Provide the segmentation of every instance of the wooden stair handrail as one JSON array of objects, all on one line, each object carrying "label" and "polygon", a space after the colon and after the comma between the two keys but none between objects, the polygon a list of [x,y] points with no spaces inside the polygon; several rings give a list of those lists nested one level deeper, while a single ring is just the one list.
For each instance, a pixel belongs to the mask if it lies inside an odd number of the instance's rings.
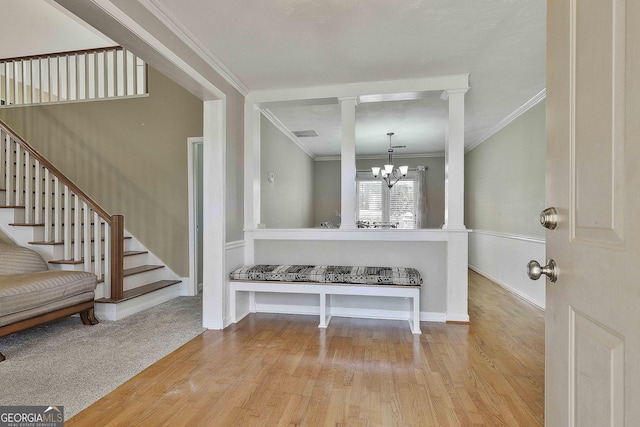
[{"label": "wooden stair handrail", "polygon": [[56,57],[68,56],[86,54],[102,52],[109,51],[116,51],[123,50],[123,46],[108,46],[110,47],[105,47],[88,49],[71,51],[65,51],[59,52],[38,54],[18,57],[6,58],[0,58],[0,63],[7,62],[12,62],[33,59],[55,58]]},{"label": "wooden stair handrail", "polygon": [[109,224],[111,231],[110,236],[105,236],[105,239],[109,238],[111,243],[111,263],[110,267],[111,277],[111,299],[123,299],[124,263],[124,216],[120,215],[111,215],[107,212],[45,158],[3,121],[0,119],[0,127],[26,151],[44,167],[48,170],[73,193],[83,201],[107,223]]},{"label": "wooden stair handrail", "polygon": [[53,165],[20,136],[11,129],[4,121],[0,120],[0,127],[14,139],[42,165],[48,169],[65,185],[75,194],[95,211],[102,218],[110,224],[112,216],[108,213],[69,179],[63,174]]}]

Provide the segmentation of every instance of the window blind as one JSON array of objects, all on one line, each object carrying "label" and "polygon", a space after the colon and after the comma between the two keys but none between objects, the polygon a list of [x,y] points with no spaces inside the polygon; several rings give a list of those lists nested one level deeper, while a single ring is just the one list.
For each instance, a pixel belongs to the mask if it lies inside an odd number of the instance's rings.
[{"label": "window blind", "polygon": [[357,221],[361,221],[390,223],[398,223],[398,228],[407,228],[411,229],[416,228],[416,182],[414,177],[408,177],[395,184],[392,190],[389,190],[386,185],[379,179],[375,179],[370,175],[358,174],[357,183],[357,195],[358,205],[356,217]]}]

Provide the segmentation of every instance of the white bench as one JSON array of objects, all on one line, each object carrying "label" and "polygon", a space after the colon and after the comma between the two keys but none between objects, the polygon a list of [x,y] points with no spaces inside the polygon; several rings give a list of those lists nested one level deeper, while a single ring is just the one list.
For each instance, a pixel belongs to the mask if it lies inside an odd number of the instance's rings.
[{"label": "white bench", "polygon": [[[327,328],[331,318],[331,295],[367,296],[377,296],[407,298],[411,300],[408,319],[411,331],[415,334],[421,334],[420,323],[420,284],[378,284],[356,283],[331,283],[311,281],[301,281],[299,276],[296,281],[276,280],[261,280],[247,279],[245,274],[245,279],[233,279],[229,280],[231,319],[233,323],[237,323],[237,304],[236,300],[238,292],[250,292],[249,313],[256,313],[255,300],[255,292],[303,294],[313,294],[319,296],[320,321],[319,328]],[[261,277],[261,275],[252,275],[254,276]],[[316,268],[327,266],[316,266]]]}]

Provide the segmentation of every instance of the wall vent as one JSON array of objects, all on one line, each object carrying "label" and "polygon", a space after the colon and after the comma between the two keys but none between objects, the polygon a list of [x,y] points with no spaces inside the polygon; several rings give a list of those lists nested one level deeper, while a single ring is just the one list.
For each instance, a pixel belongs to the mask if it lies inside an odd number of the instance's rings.
[{"label": "wall vent", "polygon": [[295,131],[291,132],[297,137],[300,138],[313,137],[317,137],[318,135],[316,131],[314,130],[298,130],[300,131]]}]

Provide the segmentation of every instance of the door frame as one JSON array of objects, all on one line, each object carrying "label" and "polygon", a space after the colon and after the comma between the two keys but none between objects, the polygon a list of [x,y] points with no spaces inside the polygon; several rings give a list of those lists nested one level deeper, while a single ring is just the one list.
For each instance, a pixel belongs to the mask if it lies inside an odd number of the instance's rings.
[{"label": "door frame", "polygon": [[197,277],[199,256],[198,249],[198,231],[196,226],[197,222],[197,194],[198,190],[197,181],[198,164],[197,145],[203,145],[204,141],[204,137],[191,137],[187,139],[188,175],[188,205],[189,227],[189,274],[191,278],[190,283],[189,296],[196,296],[202,289],[202,283],[197,283]]}]

